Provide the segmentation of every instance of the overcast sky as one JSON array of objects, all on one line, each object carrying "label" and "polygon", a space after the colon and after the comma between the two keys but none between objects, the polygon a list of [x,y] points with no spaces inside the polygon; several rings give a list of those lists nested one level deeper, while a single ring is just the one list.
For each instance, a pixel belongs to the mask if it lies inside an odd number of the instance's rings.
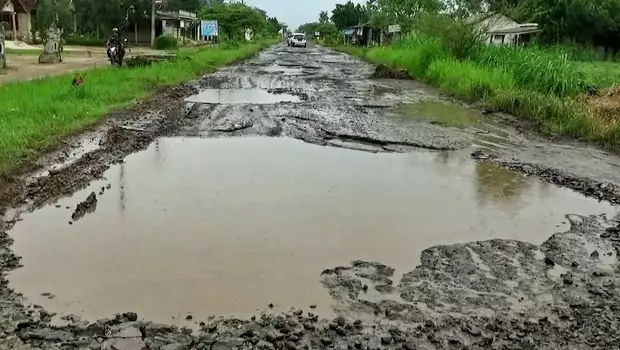
[{"label": "overcast sky", "polygon": [[[337,3],[345,3],[349,0],[245,0],[246,4],[250,6],[255,6],[265,10],[270,17],[277,17],[279,21],[286,23],[292,31],[300,25],[305,23],[318,21],[319,11],[328,11],[331,17],[331,11]],[[360,3],[365,0],[353,0],[354,3]]]}]

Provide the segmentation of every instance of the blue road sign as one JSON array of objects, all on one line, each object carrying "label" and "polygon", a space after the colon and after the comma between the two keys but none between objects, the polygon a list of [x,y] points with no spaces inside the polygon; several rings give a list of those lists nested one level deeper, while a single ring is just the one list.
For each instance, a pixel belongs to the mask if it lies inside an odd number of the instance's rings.
[{"label": "blue road sign", "polygon": [[217,20],[201,20],[201,35],[204,37],[218,36],[219,32],[219,26]]}]

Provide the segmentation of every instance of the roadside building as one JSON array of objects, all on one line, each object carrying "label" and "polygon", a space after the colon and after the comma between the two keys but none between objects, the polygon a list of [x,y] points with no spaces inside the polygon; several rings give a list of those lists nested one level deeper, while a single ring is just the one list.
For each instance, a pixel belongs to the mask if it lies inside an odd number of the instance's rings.
[{"label": "roadside building", "polygon": [[344,36],[347,43],[356,44],[356,45],[365,46],[380,45],[382,41],[382,31],[378,28],[369,23],[344,28],[343,32]]},{"label": "roadside building", "polygon": [[484,13],[475,15],[469,18],[470,23],[478,23],[485,32],[485,41],[491,45],[520,45],[525,44],[531,40],[540,30],[537,23],[525,23],[521,24],[510,18],[500,13]]},{"label": "roadside building", "polygon": [[0,0],[0,23],[7,24],[6,33],[7,39],[27,41],[31,38],[32,21],[31,20],[36,10],[36,0]]}]

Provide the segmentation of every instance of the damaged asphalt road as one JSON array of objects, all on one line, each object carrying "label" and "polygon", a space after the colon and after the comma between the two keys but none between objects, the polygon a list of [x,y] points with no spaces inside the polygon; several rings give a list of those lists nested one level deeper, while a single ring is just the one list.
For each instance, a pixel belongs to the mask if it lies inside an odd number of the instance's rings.
[{"label": "damaged asphalt road", "polygon": [[[243,136],[291,137],[319,145],[350,148],[371,152],[408,152],[423,149],[471,154],[478,161],[489,161],[611,203],[620,203],[620,161],[598,150],[578,145],[554,145],[513,132],[497,134],[507,140],[503,147],[489,150],[479,145],[475,128],[449,128],[400,116],[392,107],[401,104],[414,104],[426,100],[454,102],[415,81],[368,80],[375,68],[348,56],[317,47],[298,49],[279,45],[249,61],[220,70],[197,81],[161,91],[151,99],[126,110],[114,113],[94,133],[68,141],[77,145],[86,137],[94,139],[97,146],[84,154],[69,146],[41,159],[41,169],[28,176],[7,177],[0,180],[0,349],[106,349],[127,350],[152,349],[174,350],[189,349],[473,349],[612,349],[620,345],[620,282],[617,256],[620,252],[620,225],[611,218],[567,216],[572,229],[552,236],[540,246],[515,241],[493,240],[427,248],[422,254],[421,265],[409,271],[397,271],[379,262],[356,261],[349,265],[317,271],[317,277],[336,302],[336,319],[326,320],[308,310],[293,310],[281,315],[267,315],[247,320],[229,319],[197,320],[199,331],[140,320],[132,311],[109,319],[81,321],[78,317],[66,319],[62,324],[51,324],[53,314],[28,302],[8,287],[6,272],[19,267],[19,258],[12,253],[9,232],[23,211],[34,210],[85,187],[93,180],[102,177],[105,170],[162,136],[224,137]],[[97,200],[95,192],[74,209],[73,221],[96,209]]]}]

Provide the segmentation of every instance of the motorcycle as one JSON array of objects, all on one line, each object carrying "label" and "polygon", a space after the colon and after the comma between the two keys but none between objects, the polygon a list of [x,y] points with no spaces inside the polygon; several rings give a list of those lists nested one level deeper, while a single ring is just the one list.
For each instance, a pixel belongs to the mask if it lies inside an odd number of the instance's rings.
[{"label": "motorcycle", "polygon": [[[120,50],[124,49],[120,47],[116,44],[114,44],[109,46],[110,56],[110,61],[112,66],[116,66],[121,67],[123,63],[124,54],[123,56],[120,51]],[[127,39],[124,39],[125,46],[126,48]]]}]

